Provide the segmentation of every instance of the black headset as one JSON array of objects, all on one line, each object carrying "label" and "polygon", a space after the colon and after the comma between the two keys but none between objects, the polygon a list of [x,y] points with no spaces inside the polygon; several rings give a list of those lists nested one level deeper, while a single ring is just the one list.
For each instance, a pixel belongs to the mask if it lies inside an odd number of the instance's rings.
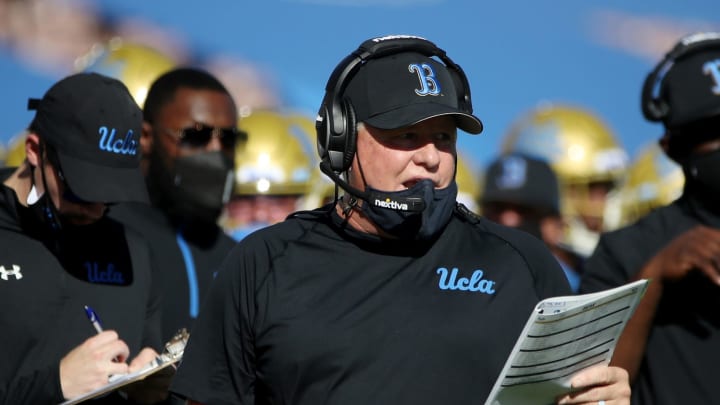
[{"label": "black headset", "polygon": [[317,148],[323,165],[329,165],[334,172],[344,172],[350,167],[355,153],[357,132],[355,111],[350,100],[343,95],[348,84],[357,72],[368,60],[406,52],[416,52],[429,57],[437,57],[449,69],[458,97],[458,106],[464,112],[472,115],[472,105],[468,80],[462,69],[447,56],[445,51],[426,39],[414,36],[389,36],[365,40],[359,48],[343,59],[333,71],[326,85],[326,92],[320,107],[316,123],[317,139]]},{"label": "black headset", "polygon": [[670,106],[667,101],[661,98],[660,91],[661,86],[664,79],[671,70],[674,64],[690,55],[709,48],[716,48],[720,47],[720,35],[714,35],[714,33],[699,33],[684,38],[669,51],[662,60],[646,78],[642,90],[642,111],[645,118],[651,121],[662,121],[670,114]]}]

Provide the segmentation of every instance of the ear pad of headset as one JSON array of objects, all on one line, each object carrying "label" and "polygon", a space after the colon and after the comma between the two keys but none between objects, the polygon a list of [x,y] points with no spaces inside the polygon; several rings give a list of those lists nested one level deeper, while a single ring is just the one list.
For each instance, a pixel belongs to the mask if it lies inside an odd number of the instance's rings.
[{"label": "ear pad of headset", "polygon": [[654,98],[653,89],[656,84],[658,68],[657,69],[647,76],[644,82],[641,95],[642,111],[645,118],[651,121],[660,121],[666,117],[669,112],[669,108],[663,100]]},{"label": "ear pad of headset", "polygon": [[329,137],[330,137],[328,121],[330,119],[328,110],[327,105],[323,104],[320,114],[321,119],[316,120],[316,146],[318,154],[322,160],[329,160],[329,154],[328,150],[329,144]]},{"label": "ear pad of headset", "polygon": [[346,171],[351,165],[356,149],[356,145],[357,131],[356,126],[357,124],[355,111],[349,99],[345,98],[342,103],[342,109],[344,110],[345,124],[345,140],[343,160],[341,171]]},{"label": "ear pad of headset", "polygon": [[[345,115],[342,103],[335,107],[331,107],[332,103],[328,103],[323,105],[320,115],[323,119],[316,121],[317,141],[317,149],[322,161],[327,162],[333,171],[343,171],[344,158],[346,151],[346,146]],[[341,124],[337,129],[338,124]]]}]

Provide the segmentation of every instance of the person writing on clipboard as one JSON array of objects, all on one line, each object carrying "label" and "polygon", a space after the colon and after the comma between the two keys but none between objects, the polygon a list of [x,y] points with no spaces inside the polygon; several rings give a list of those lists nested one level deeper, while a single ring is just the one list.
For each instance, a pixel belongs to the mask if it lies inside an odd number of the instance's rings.
[{"label": "person writing on clipboard", "polygon": [[[331,76],[317,122],[318,144],[323,172],[344,190],[344,197],[317,210],[297,213],[280,223],[261,229],[243,239],[229,254],[212,285],[170,390],[193,403],[216,404],[476,404],[485,401],[528,317],[539,300],[556,295],[570,295],[569,286],[557,262],[541,241],[522,231],[504,227],[477,216],[456,202],[457,131],[480,134],[483,124],[473,113],[468,82],[461,69],[430,41],[412,35],[369,39],[342,61]],[[629,404],[628,374],[616,367],[596,367],[573,376],[574,394],[556,398],[559,404]]]},{"label": "person writing on clipboard", "polygon": [[[18,168],[5,168],[0,173],[0,241],[0,319],[0,404],[56,404],[99,388],[108,383],[110,375],[139,371],[156,358],[160,345],[159,315],[146,240],[104,216],[109,204],[132,200],[148,201],[140,168],[139,143],[142,114],[123,83],[98,74],[81,73],[64,78],[51,87],[41,100],[30,100],[28,107],[37,112],[30,125],[25,145],[27,157]],[[152,402],[168,395],[166,389],[133,389],[133,400]],[[105,331],[96,331],[85,313],[84,306],[92,307],[102,319]],[[103,403],[121,403],[127,399],[115,393],[101,398]]]}]

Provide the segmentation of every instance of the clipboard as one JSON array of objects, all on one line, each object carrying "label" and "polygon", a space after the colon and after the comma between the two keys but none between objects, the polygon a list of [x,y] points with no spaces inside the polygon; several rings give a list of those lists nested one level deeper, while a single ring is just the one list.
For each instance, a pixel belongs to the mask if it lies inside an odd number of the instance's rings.
[{"label": "clipboard", "polygon": [[99,388],[76,397],[61,403],[60,405],[71,405],[83,402],[113,391],[127,385],[144,379],[148,376],[156,373],[179,362],[182,358],[187,341],[189,337],[187,330],[183,328],[174,335],[172,339],[166,343],[163,352],[145,367],[133,373],[111,375],[107,384]]},{"label": "clipboard", "polygon": [[530,316],[488,398],[484,405],[543,405],[554,403],[557,396],[571,391],[570,380],[573,375],[582,370],[598,364],[609,364],[619,337],[646,291],[649,280],[644,279],[600,292],[581,295],[548,298],[539,302]]}]

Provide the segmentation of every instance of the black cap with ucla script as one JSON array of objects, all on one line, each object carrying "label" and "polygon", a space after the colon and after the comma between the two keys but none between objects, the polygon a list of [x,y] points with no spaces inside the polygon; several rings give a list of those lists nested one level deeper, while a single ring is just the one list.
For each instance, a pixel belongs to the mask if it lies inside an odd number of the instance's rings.
[{"label": "black cap with ucla script", "polygon": [[29,99],[28,108],[37,111],[31,128],[51,147],[57,158],[60,171],[72,192],[85,201],[111,203],[129,201],[148,201],[147,191],[140,168],[140,140],[142,120],[142,112],[123,83],[115,79],[95,73],[79,73],[64,78],[51,87],[41,99]]}]

